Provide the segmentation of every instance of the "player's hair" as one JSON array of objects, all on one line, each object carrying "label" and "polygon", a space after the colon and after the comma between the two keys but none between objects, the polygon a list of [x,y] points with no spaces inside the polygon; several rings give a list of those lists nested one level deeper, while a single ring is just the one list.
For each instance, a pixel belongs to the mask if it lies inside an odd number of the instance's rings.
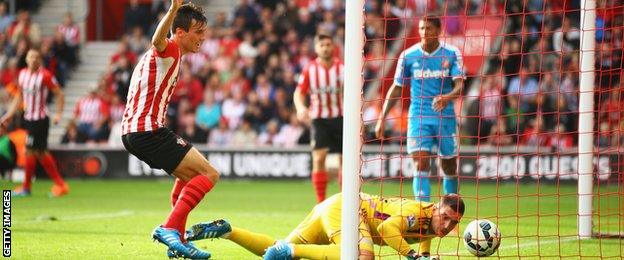
[{"label": "player's hair", "polygon": [[428,22],[434,25],[435,27],[440,28],[441,28],[441,21],[439,17],[434,15],[426,15],[421,18],[421,21]]},{"label": "player's hair", "polygon": [[456,194],[451,193],[443,196],[441,203],[448,206],[461,215],[463,215],[465,210],[465,205],[462,198],[460,196]]},{"label": "player's hair", "polygon": [[180,28],[188,32],[190,29],[193,20],[202,25],[207,24],[207,19],[202,8],[191,3],[183,5],[179,8],[172,24],[172,30],[174,33],[177,28]]},{"label": "player's hair", "polygon": [[323,40],[327,39],[332,40],[332,38],[329,34],[323,33],[318,33],[315,37],[315,43],[319,43],[322,39]]}]

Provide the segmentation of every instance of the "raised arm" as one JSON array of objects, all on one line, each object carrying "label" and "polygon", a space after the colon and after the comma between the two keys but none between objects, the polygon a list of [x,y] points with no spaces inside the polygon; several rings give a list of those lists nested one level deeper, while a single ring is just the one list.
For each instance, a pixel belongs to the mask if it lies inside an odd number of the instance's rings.
[{"label": "raised arm", "polygon": [[177,11],[182,4],[183,0],[171,0],[171,5],[168,11],[163,18],[159,23],[155,32],[152,38],[152,44],[158,52],[164,51],[167,45],[167,36],[171,28],[174,19],[176,15]]}]

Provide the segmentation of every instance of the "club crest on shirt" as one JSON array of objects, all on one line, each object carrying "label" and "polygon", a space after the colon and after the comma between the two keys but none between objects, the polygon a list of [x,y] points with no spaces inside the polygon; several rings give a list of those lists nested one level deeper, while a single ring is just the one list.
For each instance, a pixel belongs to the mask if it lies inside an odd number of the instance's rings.
[{"label": "club crest on shirt", "polygon": [[183,147],[185,147],[187,144],[185,140],[180,137],[178,137],[177,140],[177,144]]},{"label": "club crest on shirt", "polygon": [[446,69],[449,68],[449,64],[450,65],[448,60],[446,58],[444,61],[443,59],[442,66],[442,67]]},{"label": "club crest on shirt", "polygon": [[411,215],[407,217],[408,227],[408,228],[412,228],[416,226],[417,220],[416,222],[416,217],[413,215]]}]

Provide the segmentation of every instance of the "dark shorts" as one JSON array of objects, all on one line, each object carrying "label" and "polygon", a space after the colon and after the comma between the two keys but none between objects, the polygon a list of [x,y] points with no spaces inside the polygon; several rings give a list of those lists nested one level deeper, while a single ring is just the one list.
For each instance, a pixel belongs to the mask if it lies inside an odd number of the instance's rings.
[{"label": "dark shorts", "polygon": [[122,136],[122,142],[127,151],[146,163],[151,167],[155,169],[162,169],[171,175],[188,152],[193,145],[166,128],[160,128],[153,131],[130,133]]},{"label": "dark shorts", "polygon": [[329,153],[342,153],[342,146],[343,124],[343,117],[337,117],[339,118],[323,119],[312,119],[311,138],[311,146],[315,149],[329,148]]},{"label": "dark shorts", "polygon": [[44,119],[40,120],[32,121],[24,120],[24,127],[28,133],[26,143],[26,147],[30,149],[39,150],[47,150],[48,146],[49,125],[49,118],[45,117]]}]

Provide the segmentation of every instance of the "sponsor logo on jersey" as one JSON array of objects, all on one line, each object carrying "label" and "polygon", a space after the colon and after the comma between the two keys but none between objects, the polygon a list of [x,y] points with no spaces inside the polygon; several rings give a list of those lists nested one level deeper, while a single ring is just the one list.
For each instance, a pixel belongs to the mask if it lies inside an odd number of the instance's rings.
[{"label": "sponsor logo on jersey", "polygon": [[449,68],[442,70],[438,70],[424,69],[426,70],[420,69],[415,69],[413,72],[413,77],[416,78],[437,78],[448,77],[450,74]]},{"label": "sponsor logo on jersey", "polygon": [[177,144],[178,144],[183,147],[184,147],[188,144],[180,137],[178,137],[177,140]]}]

